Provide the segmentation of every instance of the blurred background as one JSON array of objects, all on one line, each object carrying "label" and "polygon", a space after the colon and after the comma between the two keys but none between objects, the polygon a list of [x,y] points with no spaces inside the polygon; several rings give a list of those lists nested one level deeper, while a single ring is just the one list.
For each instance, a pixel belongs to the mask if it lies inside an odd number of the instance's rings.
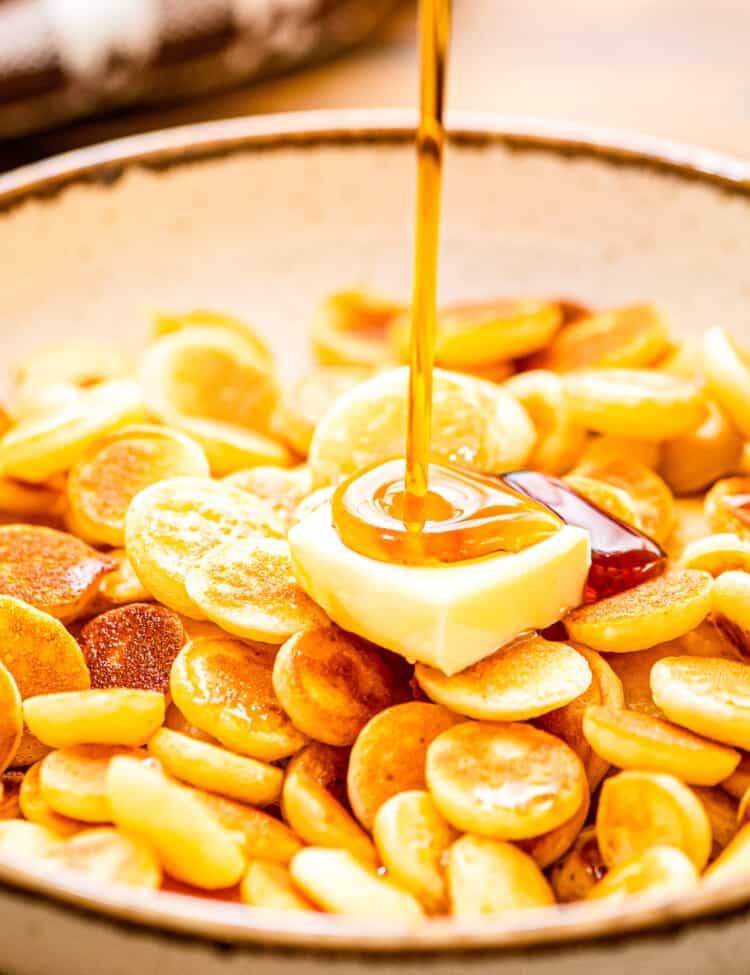
[{"label": "blurred background", "polygon": [[[0,169],[7,169],[57,152],[127,134],[189,122],[248,114],[337,107],[415,106],[416,95],[415,3],[408,0],[0,0]],[[449,106],[578,121],[679,139],[750,156],[750,0],[454,0],[454,43],[449,85]]]}]

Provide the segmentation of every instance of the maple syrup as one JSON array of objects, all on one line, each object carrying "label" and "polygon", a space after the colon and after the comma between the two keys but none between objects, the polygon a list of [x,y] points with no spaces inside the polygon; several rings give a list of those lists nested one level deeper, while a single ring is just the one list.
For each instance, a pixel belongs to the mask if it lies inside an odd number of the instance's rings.
[{"label": "maple syrup", "polygon": [[[450,0],[420,0],[420,124],[417,136],[418,176],[406,459],[398,458],[373,465],[338,486],[332,501],[333,523],[341,539],[352,550],[381,561],[423,565],[458,562],[493,554],[518,552],[555,534],[565,522],[588,530],[592,541],[592,564],[585,594],[589,602],[628,588],[661,572],[666,556],[654,541],[599,510],[562,482],[531,471],[517,472],[504,478],[486,477],[458,467],[430,462],[431,412],[437,312],[436,306],[441,177],[444,140],[443,115],[444,87],[450,23]],[[586,309],[571,302],[565,304],[567,316],[574,319]]]},{"label": "maple syrup", "polygon": [[666,564],[666,554],[655,541],[643,533],[608,514],[579,494],[567,484],[553,477],[538,472],[526,470],[504,475],[501,481],[537,502],[546,506],[567,524],[583,528],[589,533],[591,544],[591,565],[585,589],[584,600],[589,603],[626,590],[661,574]]},{"label": "maple syrup", "polygon": [[420,122],[417,134],[417,193],[413,289],[411,311],[411,333],[404,511],[404,520],[412,530],[421,530],[427,517],[428,473],[430,449],[433,379],[437,314],[437,285],[442,169],[444,142],[443,109],[450,26],[451,0],[420,0]]},{"label": "maple syrup", "polygon": [[417,135],[418,168],[414,279],[411,312],[411,337],[406,458],[379,463],[356,474],[337,489],[332,502],[334,525],[346,546],[373,559],[408,564],[452,563],[494,553],[519,551],[557,532],[562,522],[545,508],[499,482],[456,467],[430,462],[431,420],[437,310],[437,281],[442,164],[444,141],[443,113],[445,78],[450,28],[450,0],[422,0],[420,7],[420,123]]},{"label": "maple syrup", "polygon": [[424,521],[419,531],[414,531],[406,515],[405,466],[403,457],[375,464],[342,483],[336,490],[333,500],[337,531],[343,542],[352,549],[377,560],[420,565],[459,562],[501,552],[512,553],[544,540],[560,530],[563,521],[546,506],[534,501],[495,478],[434,462],[428,466],[429,488],[421,503]]}]

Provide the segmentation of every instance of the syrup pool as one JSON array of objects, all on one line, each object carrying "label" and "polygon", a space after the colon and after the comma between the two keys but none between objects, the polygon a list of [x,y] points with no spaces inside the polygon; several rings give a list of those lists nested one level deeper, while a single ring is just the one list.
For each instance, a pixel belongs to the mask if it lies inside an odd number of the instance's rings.
[{"label": "syrup pool", "polygon": [[377,560],[412,565],[423,565],[460,562],[492,554],[518,552],[552,536],[562,527],[563,520],[546,506],[496,478],[484,476],[461,468],[435,463],[429,465],[429,489],[423,500],[420,524],[414,527],[408,520],[404,458],[398,458],[375,464],[357,473],[338,487],[332,500],[334,526],[345,545],[358,553]]}]

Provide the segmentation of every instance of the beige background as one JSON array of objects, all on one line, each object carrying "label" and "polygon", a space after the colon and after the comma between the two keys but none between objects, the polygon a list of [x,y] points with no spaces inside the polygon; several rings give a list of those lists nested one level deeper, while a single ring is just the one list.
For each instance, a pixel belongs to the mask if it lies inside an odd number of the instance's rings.
[{"label": "beige background", "polygon": [[[449,106],[585,121],[616,128],[634,129],[750,155],[750,2],[746,0],[454,0],[454,40]],[[412,106],[415,98],[416,64],[414,9],[408,2],[378,33],[371,45],[311,71],[170,109],[130,112],[113,119],[85,123],[0,148],[0,166],[8,167],[34,157],[144,129],[230,115],[345,106]]]}]

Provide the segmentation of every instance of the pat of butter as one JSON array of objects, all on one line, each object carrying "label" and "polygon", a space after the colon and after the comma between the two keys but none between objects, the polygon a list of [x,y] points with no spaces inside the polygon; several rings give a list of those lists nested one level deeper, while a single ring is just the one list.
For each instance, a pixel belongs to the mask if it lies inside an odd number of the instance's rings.
[{"label": "pat of butter", "polygon": [[333,525],[330,503],[325,503],[291,529],[288,536],[294,567],[300,585],[339,625],[401,655],[434,666],[450,676],[481,659],[521,633],[550,626],[568,610],[580,605],[590,564],[589,533],[579,528],[564,525],[555,535],[516,554],[500,554],[458,564],[418,567],[375,561],[344,546]]}]

